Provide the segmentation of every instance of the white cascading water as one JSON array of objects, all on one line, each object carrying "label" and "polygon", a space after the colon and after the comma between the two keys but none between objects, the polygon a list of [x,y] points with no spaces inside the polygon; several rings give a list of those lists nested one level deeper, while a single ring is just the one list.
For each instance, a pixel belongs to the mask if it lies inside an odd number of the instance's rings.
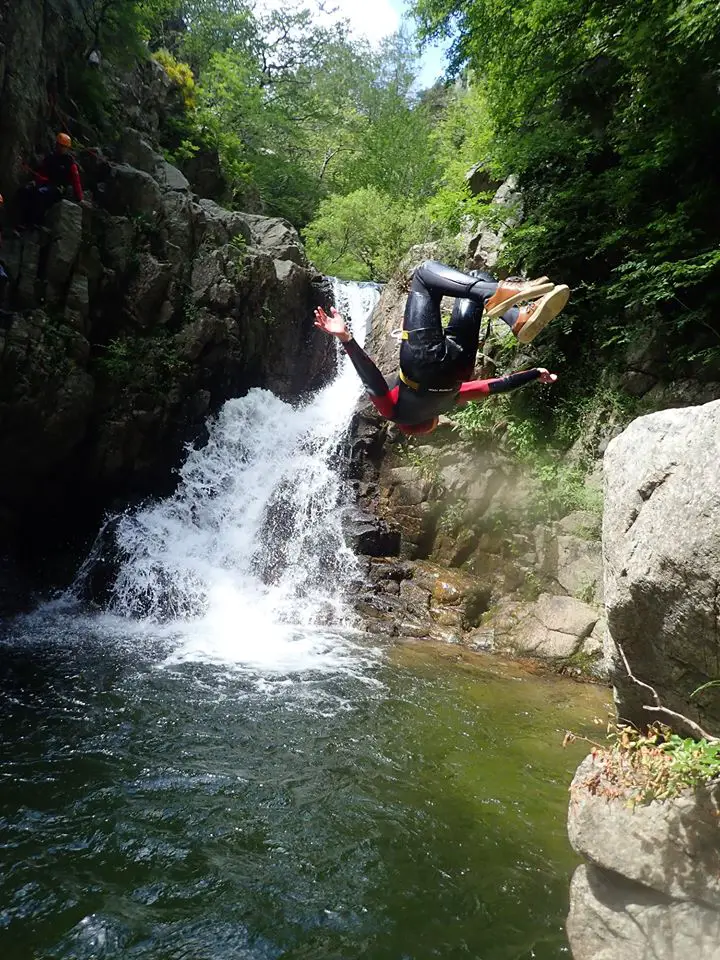
[{"label": "white cascading water", "polygon": [[[162,632],[179,640],[173,659],[215,659],[263,670],[287,671],[332,666],[346,654],[336,634],[323,627],[348,622],[343,603],[344,587],[358,571],[356,558],[343,540],[342,511],[346,496],[341,476],[340,447],[362,387],[348,359],[342,353],[336,378],[303,406],[291,406],[265,390],[253,389],[247,396],[227,402],[211,426],[207,445],[188,454],[176,493],[162,502],[120,518],[114,531],[122,562],[114,585],[110,613],[162,625]],[[362,343],[379,294],[376,286],[334,281],[334,295],[339,311],[349,318],[355,337]]]}]

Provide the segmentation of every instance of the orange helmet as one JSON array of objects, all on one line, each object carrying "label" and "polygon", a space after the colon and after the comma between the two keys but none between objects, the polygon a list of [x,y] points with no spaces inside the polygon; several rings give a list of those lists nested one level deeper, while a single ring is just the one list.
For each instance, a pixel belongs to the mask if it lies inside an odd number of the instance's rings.
[{"label": "orange helmet", "polygon": [[410,425],[397,425],[401,432],[407,435],[424,435],[432,433],[438,425],[439,421],[438,417],[431,418],[433,419]]},{"label": "orange helmet", "polygon": [[72,147],[72,142],[70,137],[67,133],[59,132],[56,137],[56,144],[63,147],[68,148]]}]

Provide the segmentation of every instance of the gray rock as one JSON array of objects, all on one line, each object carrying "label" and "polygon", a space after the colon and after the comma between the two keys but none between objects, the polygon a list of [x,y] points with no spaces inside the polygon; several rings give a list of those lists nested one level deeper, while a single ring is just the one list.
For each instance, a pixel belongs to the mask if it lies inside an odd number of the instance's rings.
[{"label": "gray rock", "polygon": [[46,272],[48,281],[59,286],[66,282],[78,256],[82,241],[82,210],[79,205],[66,200],[62,200],[52,207],[46,219],[46,224],[52,233],[48,253]]},{"label": "gray rock", "polygon": [[533,615],[548,629],[571,635],[577,638],[583,638],[589,635],[599,618],[598,611],[591,606],[572,597],[543,595],[533,604]]},{"label": "gray rock", "polygon": [[571,536],[557,536],[557,569],[556,578],[559,584],[571,595],[595,602],[602,602],[602,584],[603,580],[602,549],[600,541],[590,541]]},{"label": "gray rock", "polygon": [[[586,639],[583,644],[582,651],[586,655],[595,657],[603,653],[605,641],[605,635],[607,628],[607,623],[605,619],[601,617],[596,623],[591,633]],[[602,668],[600,672],[602,676],[607,673],[606,669]]]},{"label": "gray rock", "polygon": [[598,610],[571,597],[543,594],[535,603],[522,603],[507,601],[501,603],[494,617],[483,627],[492,632],[493,645],[510,649],[518,653],[551,659],[563,659],[574,655],[591,633],[599,618]]},{"label": "gray rock", "polygon": [[305,265],[307,261],[298,233],[289,222],[281,218],[271,218],[248,214],[242,214],[243,218],[250,228],[254,244],[277,260],[289,260],[300,265]]},{"label": "gray rock", "polygon": [[155,170],[155,177],[163,188],[170,191],[175,191],[188,192],[190,188],[189,181],[179,169],[163,159],[160,159]]},{"label": "gray rock", "polygon": [[417,505],[427,500],[432,486],[430,481],[420,476],[413,467],[392,468],[389,475],[390,485],[390,499],[395,503],[408,506]]},{"label": "gray rock", "polygon": [[[605,569],[605,596],[608,618],[608,659],[617,660],[613,644],[621,644],[636,676],[655,687],[666,706],[720,729],[720,698],[715,690],[691,701],[690,694],[700,684],[717,676],[720,596],[720,499],[717,482],[717,466],[720,461],[720,401],[696,408],[669,410],[635,420],[608,448],[605,457],[605,509],[603,531]],[[641,707],[653,700],[618,668],[613,675],[620,715],[640,725],[655,717]]]},{"label": "gray rock", "polygon": [[720,960],[720,912],[701,904],[671,899],[616,875],[610,874],[592,865],[583,865],[575,871],[570,890],[570,912],[567,923],[567,932],[574,960]]},{"label": "gray rock", "polygon": [[643,400],[643,406],[651,410],[659,410],[705,404],[720,398],[720,383],[714,382],[701,383],[695,380],[678,380],[671,383],[659,383],[645,394]]},{"label": "gray rock", "polygon": [[574,511],[557,522],[557,527],[560,532],[573,536],[579,536],[584,539],[599,541],[601,520],[599,516],[587,511]]},{"label": "gray rock", "polygon": [[155,150],[150,143],[139,131],[132,129],[127,129],[123,133],[120,143],[120,157],[121,161],[151,175],[155,175],[159,163],[163,161],[162,155]]},{"label": "gray rock", "polygon": [[503,223],[500,227],[481,225],[470,241],[468,247],[469,256],[473,267],[492,271],[497,264],[502,247],[504,234],[509,227],[518,223],[522,216],[522,198],[517,188],[517,179],[512,175],[500,186],[493,197],[492,204],[503,208]]},{"label": "gray rock", "polygon": [[23,237],[20,264],[18,270],[18,281],[16,294],[20,307],[35,306],[37,301],[38,273],[41,249],[40,245],[34,237],[27,234]]},{"label": "gray rock", "polygon": [[[696,900],[720,910],[720,786],[699,789],[671,801],[657,802],[631,807],[623,798],[608,799],[602,785],[616,786],[605,779],[601,762],[590,754],[580,765],[572,782],[568,821],[568,836],[575,851],[594,864],[673,898]],[[591,791],[586,784],[590,781],[600,784]]]},{"label": "gray rock", "polygon": [[160,308],[166,296],[171,277],[172,271],[170,264],[159,262],[152,254],[146,253],[140,259],[135,277],[129,289],[128,304],[132,315],[141,326],[147,327],[154,323]]},{"label": "gray rock", "polygon": [[482,193],[496,192],[501,185],[499,181],[491,175],[487,168],[487,164],[483,162],[475,163],[465,176],[465,180],[468,185],[470,192],[474,195]]},{"label": "gray rock", "polygon": [[253,239],[252,232],[245,215],[235,212],[226,210],[210,199],[200,199],[199,208],[202,214],[205,228],[205,243],[214,246],[227,244],[236,237],[241,237],[247,244],[252,243]]},{"label": "gray rock", "polygon": [[162,209],[162,196],[160,187],[155,179],[149,174],[127,164],[113,164],[103,192],[103,202],[110,213],[117,215],[131,215],[144,218],[149,223],[153,223]]},{"label": "gray rock", "polygon": [[644,373],[640,371],[631,370],[624,373],[620,380],[620,384],[623,390],[632,396],[640,397],[646,394],[657,382],[657,378],[649,374]]}]

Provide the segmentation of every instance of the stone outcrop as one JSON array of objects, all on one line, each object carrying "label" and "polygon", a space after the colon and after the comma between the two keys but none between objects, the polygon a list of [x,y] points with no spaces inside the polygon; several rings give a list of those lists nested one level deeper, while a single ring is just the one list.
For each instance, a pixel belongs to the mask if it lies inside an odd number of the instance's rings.
[{"label": "stone outcrop", "polygon": [[[87,197],[81,205],[64,199],[49,212],[43,226],[15,238],[5,225],[2,257],[10,277],[9,314],[0,321],[0,534],[3,538],[75,513],[76,522],[114,497],[136,497],[168,490],[185,444],[202,437],[206,418],[225,400],[260,385],[291,399],[322,384],[335,368],[334,346],[311,325],[314,305],[327,304],[331,293],[306,259],[297,232],[283,219],[227,211],[212,200],[196,197],[186,175],[166,159],[159,147],[164,126],[180,106],[178,90],[157,62],[139,61],[132,73],[107,76],[116,117],[123,117],[121,139],[82,120],[81,106],[73,102],[71,133],[86,142],[102,144],[106,132],[113,147],[95,146],[77,153]],[[0,78],[4,82],[0,109],[0,188],[7,199],[27,177],[17,158],[29,160],[52,141],[70,72],[63,63],[74,43],[76,7],[61,0],[32,0],[20,5],[0,1]]]},{"label": "stone outcrop", "polygon": [[720,675],[720,499],[717,483],[717,465],[720,460],[720,400],[698,407],[668,410],[638,419],[610,444],[605,456],[605,508],[603,531],[609,656],[616,663],[613,676],[620,716],[642,725],[655,717],[642,709],[644,703],[652,703],[652,696],[628,678],[615,648],[621,644],[634,675],[655,688],[664,704],[715,730],[720,729],[720,697],[714,688],[691,700],[691,693],[700,685]]},{"label": "stone outcrop", "polygon": [[52,500],[93,487],[94,494],[149,488],[176,462],[186,441],[196,436],[209,412],[226,399],[257,385],[290,397],[319,384],[332,368],[332,355],[312,327],[312,308],[327,296],[320,279],[301,262],[298,236],[285,222],[253,216],[252,222],[209,203],[197,203],[187,192],[133,167],[106,161],[98,165],[91,183],[97,202],[78,205],[65,200],[56,205],[43,228],[6,241],[4,252],[17,309],[0,337],[0,504],[20,519],[47,483],[48,469],[53,469]]},{"label": "stone outcrop", "polygon": [[430,561],[475,582],[477,592],[485,598],[479,622],[464,621],[456,636],[474,649],[505,651],[564,663],[570,660],[574,668],[603,673],[602,568],[598,516],[578,510],[557,521],[539,525],[525,512],[534,489],[522,465],[502,448],[502,443],[462,441],[445,418],[431,440],[406,444],[365,405],[356,416],[350,453],[350,469],[362,507],[396,532],[402,562]]},{"label": "stone outcrop", "polygon": [[720,787],[713,785],[670,801],[630,806],[625,796],[618,796],[617,784],[606,779],[601,761],[590,755],[578,769],[571,788],[568,828],[572,847],[588,862],[577,870],[571,885],[571,907],[567,927],[574,960],[690,960],[720,958]]},{"label": "stone outcrop", "polygon": [[478,624],[489,603],[489,592],[476,578],[461,571],[449,570],[441,565],[428,562],[396,561],[380,557],[369,560],[367,568],[365,582],[355,599],[355,608],[373,633],[408,639],[433,639],[451,642],[461,642],[465,633]]}]

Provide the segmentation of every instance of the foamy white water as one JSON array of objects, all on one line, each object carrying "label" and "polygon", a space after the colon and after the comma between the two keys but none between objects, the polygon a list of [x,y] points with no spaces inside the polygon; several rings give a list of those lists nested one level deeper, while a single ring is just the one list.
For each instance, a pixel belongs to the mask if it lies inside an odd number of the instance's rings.
[{"label": "foamy white water", "polygon": [[[178,640],[173,660],[220,660],[266,671],[290,671],[334,667],[349,655],[349,645],[337,631],[350,622],[343,598],[345,585],[358,573],[358,561],[344,542],[341,510],[348,497],[342,480],[339,450],[362,386],[350,363],[341,351],[337,378],[303,406],[291,406],[265,390],[253,389],[247,396],[227,402],[211,425],[208,445],[189,452],[176,493],[162,502],[121,518],[115,531],[122,562],[112,593],[109,614],[157,624],[161,632]],[[350,319],[355,337],[362,343],[379,293],[375,287],[335,281],[335,304]]]}]

